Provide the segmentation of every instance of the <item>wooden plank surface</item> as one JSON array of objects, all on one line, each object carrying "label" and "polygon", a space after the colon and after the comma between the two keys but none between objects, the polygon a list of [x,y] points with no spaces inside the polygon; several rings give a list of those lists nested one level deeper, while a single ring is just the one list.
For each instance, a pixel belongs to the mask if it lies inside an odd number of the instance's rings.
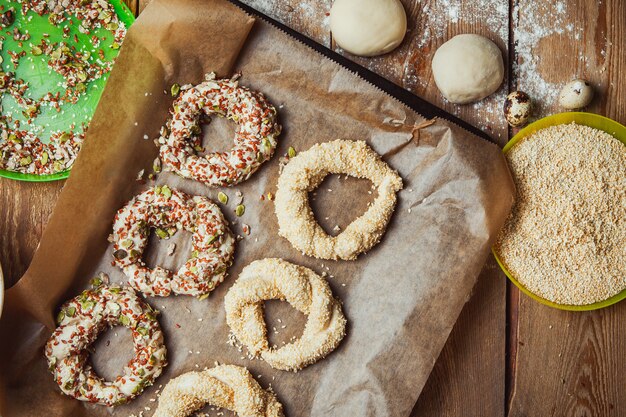
[{"label": "wooden plank surface", "polygon": [[135,15],[136,17],[139,13],[139,9],[138,11],[139,5],[139,1],[137,0],[123,0],[123,1],[130,9]]},{"label": "wooden plank surface", "polygon": [[0,229],[2,233],[0,244],[0,262],[4,275],[5,282],[7,287],[13,285],[25,272],[36,249],[44,226],[53,209],[57,198],[63,185],[62,181],[51,183],[26,183],[0,178]]},{"label": "wooden plank surface", "polygon": [[[512,2],[496,0],[403,0],[409,20],[407,39],[397,51],[379,58],[351,58],[402,86],[487,131],[502,144],[511,135],[501,117],[502,102],[509,87],[523,89],[532,95],[538,116],[560,111],[555,102],[560,84],[577,75],[591,80],[599,93],[589,110],[626,123],[626,82],[623,73],[626,63],[626,10],[621,0],[584,1],[548,0]],[[625,366],[626,344],[622,336],[626,330],[626,303],[593,313],[571,313],[556,311],[540,305],[509,287],[507,309],[504,304],[507,297],[506,280],[491,259],[485,267],[473,294],[454,329],[413,412],[413,416],[462,416],[471,415],[498,416],[583,416],[626,415],[626,398],[621,392]],[[434,84],[429,62],[437,47],[456,33],[482,33],[497,42],[508,60],[508,44],[513,46],[511,65],[513,75],[495,95],[476,105],[458,106],[443,102]],[[27,267],[63,183],[31,184],[0,179],[0,228],[3,232],[0,247],[0,260],[8,285],[17,281]],[[330,0],[243,0],[248,4],[327,46],[337,49],[329,30],[327,14],[332,4]],[[138,14],[147,4],[148,0],[124,0]]]},{"label": "wooden plank surface", "polygon": [[[626,416],[626,397],[623,392],[626,369],[626,302],[599,311],[579,313],[563,312],[542,306],[523,294],[512,298],[517,304],[511,308],[512,316],[510,356],[511,392],[508,416]],[[587,111],[602,114],[626,124],[626,50],[623,43],[626,38],[626,12],[623,1],[617,0],[597,1],[530,2],[526,0],[513,10],[513,36],[518,53],[514,65],[515,85],[529,92],[541,109],[541,115],[560,112],[555,98],[562,83],[577,76],[589,79],[596,89],[596,97]]]}]

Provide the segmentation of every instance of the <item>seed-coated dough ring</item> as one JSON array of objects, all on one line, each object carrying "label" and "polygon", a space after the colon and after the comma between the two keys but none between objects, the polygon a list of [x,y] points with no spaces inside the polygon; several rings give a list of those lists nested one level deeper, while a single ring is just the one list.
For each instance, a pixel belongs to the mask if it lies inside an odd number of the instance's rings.
[{"label": "seed-coated dough ring", "polygon": [[[203,196],[191,196],[166,186],[158,186],[147,190],[136,196],[117,212],[113,226],[114,262],[124,270],[132,287],[148,296],[167,296],[173,293],[200,296],[210,293],[224,279],[227,269],[232,263],[235,247],[235,240],[219,207],[209,199]],[[141,258],[148,241],[150,227],[154,227],[166,238],[180,228],[192,232],[192,254],[182,267],[175,273],[159,266],[153,269],[148,267]]]},{"label": "seed-coated dough ring", "polygon": [[199,372],[189,372],[175,378],[168,382],[159,398],[158,407],[153,417],[186,417],[208,404],[232,411],[241,417],[284,417],[282,406],[273,393],[262,388],[246,368],[232,365],[220,365],[213,368]]},{"label": "seed-coated dough ring", "polygon": [[[369,250],[378,243],[385,231],[396,204],[396,194],[402,187],[402,181],[399,175],[391,168],[363,141],[336,140],[331,142],[317,144],[291,159],[279,177],[276,195],[275,208],[279,226],[279,234],[284,237],[298,250],[307,255],[322,259],[332,259],[355,260],[359,254]],[[378,190],[378,196],[366,212],[356,219],[335,237],[328,235],[316,221],[308,201],[308,193],[316,188],[328,174],[346,174],[354,177],[369,179]]]},{"label": "seed-coated dough ring", "polygon": [[[122,404],[135,398],[161,374],[163,368],[166,364],[166,350],[161,329],[156,317],[157,313],[129,287],[102,286],[94,290],[87,290],[63,305],[58,317],[58,326],[46,343],[44,351],[50,370],[63,393],[76,399],[111,406]],[[95,373],[88,360],[88,348],[107,327],[120,324],[131,329],[135,355],[124,368],[124,373],[113,381],[105,381]]]},{"label": "seed-coated dough ring", "polygon": [[[259,356],[273,368],[290,371],[296,371],[316,362],[330,353],[338,346],[345,334],[346,321],[339,301],[335,299],[326,280],[308,268],[290,263],[281,259],[270,258],[255,261],[244,268],[237,280],[225,297],[226,320],[233,334],[254,356]],[[298,339],[277,349],[269,346],[263,311],[263,301],[272,299],[285,300],[308,317],[302,336]]]},{"label": "seed-coated dough ring", "polygon": [[[174,103],[174,110],[169,124],[170,130],[159,138],[161,160],[165,169],[175,172],[183,177],[193,179],[211,186],[230,186],[246,180],[259,168],[262,163],[270,159],[277,145],[276,137],[281,133],[281,127],[277,120],[276,108],[260,93],[238,85],[237,79],[215,79],[215,74],[210,73],[204,82],[184,89]],[[229,152],[212,152],[203,157],[197,154],[201,144],[201,130],[200,126],[201,114],[221,116],[234,121],[238,124],[233,147]]]}]

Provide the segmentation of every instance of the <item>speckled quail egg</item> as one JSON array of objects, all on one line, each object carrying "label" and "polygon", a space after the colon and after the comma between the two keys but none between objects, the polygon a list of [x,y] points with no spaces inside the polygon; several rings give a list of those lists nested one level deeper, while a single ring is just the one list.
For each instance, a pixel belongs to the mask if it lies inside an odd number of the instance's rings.
[{"label": "speckled quail egg", "polygon": [[564,86],[560,92],[559,97],[559,104],[566,109],[572,110],[573,109],[578,109],[587,106],[591,101],[593,97],[593,89],[588,81],[581,79],[575,79]]},{"label": "speckled quail egg", "polygon": [[514,91],[508,95],[504,103],[503,111],[504,111],[505,118],[511,127],[518,127],[524,125],[528,120],[532,111],[532,103],[530,98],[524,91]]}]

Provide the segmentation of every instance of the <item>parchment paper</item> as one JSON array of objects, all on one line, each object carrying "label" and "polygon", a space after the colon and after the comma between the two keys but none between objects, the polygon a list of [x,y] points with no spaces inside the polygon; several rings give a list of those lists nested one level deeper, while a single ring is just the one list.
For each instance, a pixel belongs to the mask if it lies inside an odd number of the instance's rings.
[{"label": "parchment paper", "polygon": [[[513,186],[499,148],[441,120],[421,133],[418,145],[411,138],[412,127],[424,118],[344,69],[262,21],[256,21],[224,0],[154,0],[131,28],[89,130],[87,140],[44,233],[41,244],[26,275],[7,294],[7,304],[0,325],[1,414],[6,417],[20,416],[153,415],[157,390],[174,376],[219,362],[247,366],[264,387],[272,386],[290,416],[408,416],[462,307],[467,300],[492,243],[513,202]],[[197,83],[211,70],[224,77],[241,70],[241,84],[263,91],[278,108],[284,129],[276,156],[243,184],[223,190],[231,199],[223,209],[236,234],[241,234],[242,222],[251,226],[251,233],[238,243],[235,262],[225,282],[205,301],[181,295],[147,300],[163,313],[159,319],[166,335],[169,365],[153,387],[129,404],[115,408],[86,404],[62,395],[48,372],[42,350],[60,303],[87,287],[89,280],[100,270],[109,273],[112,282],[124,282],[122,271],[110,265],[113,253],[107,241],[115,211],[133,196],[150,185],[134,180],[142,168],[149,172],[157,152],[152,140],[166,119],[172,97],[164,92],[174,83]],[[315,143],[340,138],[366,140],[405,179],[398,206],[382,242],[356,261],[322,261],[303,256],[278,235],[273,202],[259,197],[274,190],[279,172],[279,158],[291,146],[302,152]],[[349,323],[347,336],[332,355],[298,373],[276,371],[229,345],[222,297],[247,263],[267,257],[280,257],[328,274],[332,290],[342,300]],[[309,197],[318,219],[326,231],[345,226],[365,210],[376,194],[367,181],[331,176]],[[120,326],[103,334],[95,344],[92,357],[96,370],[109,379],[114,377],[132,355],[129,333]],[[268,302],[266,313],[271,342],[279,344],[301,333],[306,318],[278,301]],[[180,231],[170,241],[152,242],[146,256],[149,264],[176,268],[189,253],[189,235]],[[235,124],[216,118],[205,129],[205,144],[211,149],[229,149]],[[164,172],[155,182],[216,199],[218,190]],[[240,219],[233,214],[241,191],[246,212]],[[166,256],[168,243],[178,243],[174,256]],[[404,121],[400,126],[388,120]]]}]

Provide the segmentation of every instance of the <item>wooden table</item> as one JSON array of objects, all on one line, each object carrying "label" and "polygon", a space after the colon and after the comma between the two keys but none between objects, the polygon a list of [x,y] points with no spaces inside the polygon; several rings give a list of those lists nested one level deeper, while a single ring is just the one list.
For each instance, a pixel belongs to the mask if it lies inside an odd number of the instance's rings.
[{"label": "wooden table", "polygon": [[[582,77],[592,81],[598,95],[588,109],[626,124],[626,8],[621,0],[557,0],[522,0],[518,3],[495,0],[403,0],[409,22],[409,32],[402,46],[390,55],[369,59],[349,57],[387,78],[485,130],[503,145],[513,133],[503,120],[501,109],[506,92],[521,89],[529,93],[535,102],[538,116],[559,112],[556,96],[560,85],[574,77]],[[626,372],[626,302],[597,312],[571,313],[554,310],[534,302],[511,286],[491,258],[487,263],[471,298],[465,307],[413,411],[413,416],[626,416],[626,395],[622,394]],[[456,106],[443,101],[433,81],[430,66],[432,55],[439,45],[458,33],[477,33],[490,37],[503,49],[509,75],[500,91],[476,105]],[[17,281],[28,265],[63,183],[31,184],[0,179],[0,231],[0,260],[9,285]],[[336,48],[329,30],[328,15],[332,0],[243,0],[249,4],[328,47]],[[145,7],[147,0],[126,0],[137,14]]]}]

